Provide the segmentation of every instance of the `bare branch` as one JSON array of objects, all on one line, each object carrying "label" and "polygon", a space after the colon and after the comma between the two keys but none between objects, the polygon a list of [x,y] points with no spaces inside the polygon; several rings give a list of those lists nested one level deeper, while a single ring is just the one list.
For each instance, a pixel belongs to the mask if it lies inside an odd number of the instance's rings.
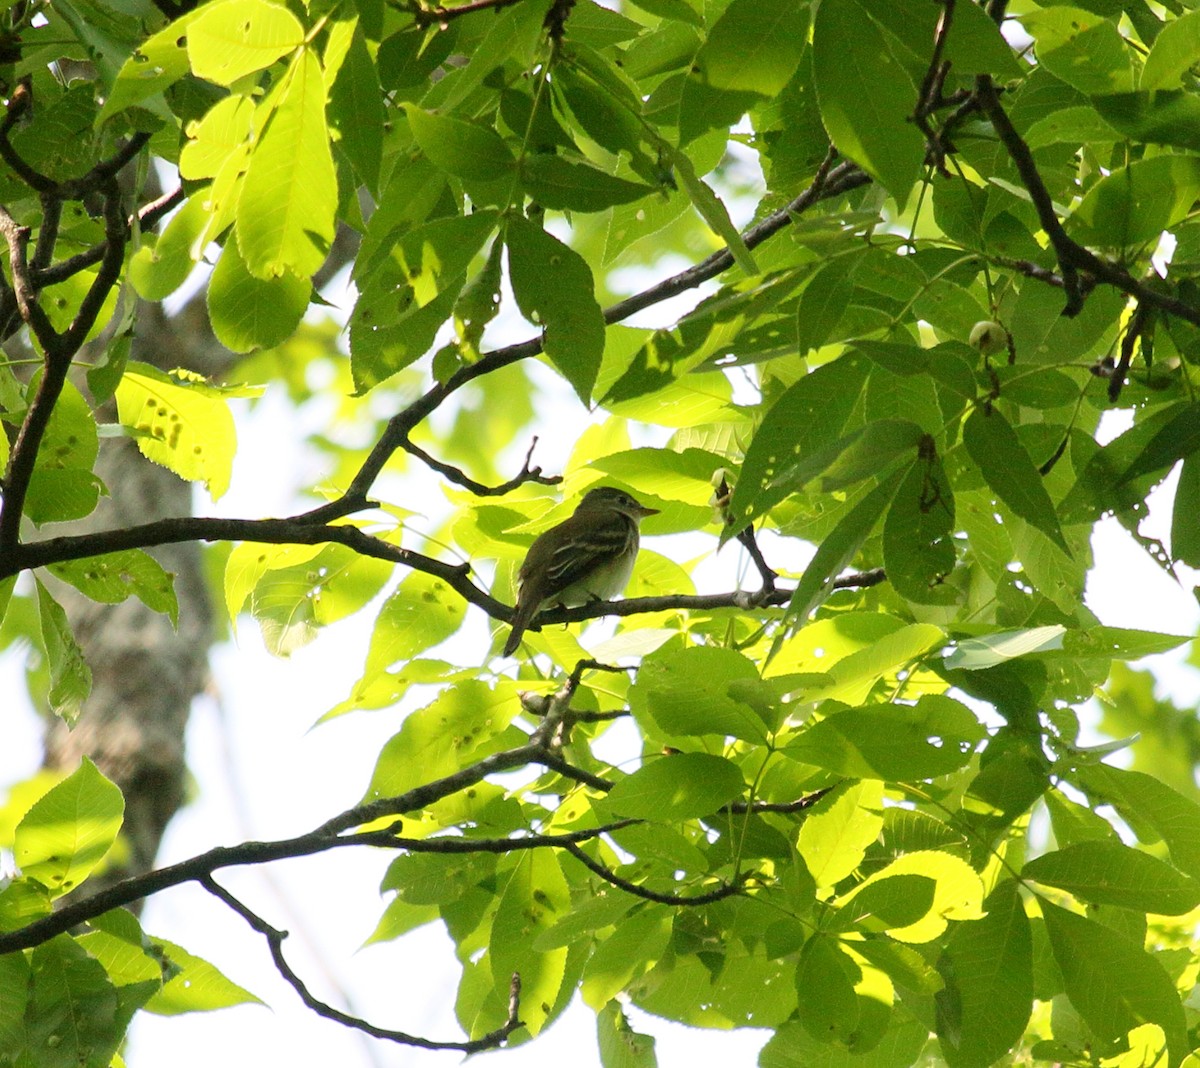
[{"label": "bare branch", "polygon": [[521,1],[519,0],[472,0],[468,4],[452,7],[443,7],[439,5],[425,7],[417,3],[395,5],[410,13],[418,26],[438,25],[445,26],[454,19],[486,10],[498,11]]},{"label": "bare branch", "polygon": [[526,483],[535,483],[545,485],[555,485],[562,482],[562,475],[544,475],[541,466],[530,467],[533,452],[538,439],[535,435],[526,456],[523,467],[517,475],[505,482],[496,486],[488,486],[471,478],[458,468],[438,460],[406,437],[400,447],[446,477],[450,481],[469,490],[477,496],[501,496]]},{"label": "bare branch", "polygon": [[599,877],[633,896],[658,903],[675,906],[701,906],[725,899],[742,891],[741,884],[723,884],[714,890],[694,895],[686,896],[656,892],[641,885],[626,880],[598,861],[589,856],[579,845],[567,844],[563,848]]},{"label": "bare branch", "polygon": [[286,959],[282,947],[289,933],[275,928],[213,879],[211,875],[204,875],[198,881],[207,891],[244,919],[250,927],[263,936],[267,943],[277,971],[296,992],[307,1007],[320,1016],[380,1039],[429,1050],[456,1050],[468,1053],[480,1052],[502,1046],[513,1031],[522,1026],[519,1016],[519,977],[514,975],[511,983],[508,1017],[502,1027],[474,1040],[437,1041],[378,1026],[338,1009],[315,997]]}]

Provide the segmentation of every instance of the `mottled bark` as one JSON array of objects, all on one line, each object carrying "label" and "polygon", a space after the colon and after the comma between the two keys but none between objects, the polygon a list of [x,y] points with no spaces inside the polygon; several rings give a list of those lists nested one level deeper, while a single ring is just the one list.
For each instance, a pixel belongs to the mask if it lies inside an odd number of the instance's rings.
[{"label": "mottled bark", "polygon": [[[185,734],[192,701],[208,684],[208,653],[213,640],[212,611],[198,544],[159,547],[151,552],[174,577],[179,607],[178,632],[168,619],[132,597],[117,606],[97,603],[58,583],[54,595],[62,603],[93,674],[93,689],[75,726],[69,730],[59,719],[50,720],[46,731],[44,766],[65,772],[73,771],[85,754],[123,791],[126,807],[123,837],[128,847],[106,879],[88,881],[89,894],[116,880],[151,869],[167,824],[184,800],[186,783]],[[104,438],[95,471],[110,491],[93,514],[79,524],[64,525],[61,532],[108,529],[192,512],[193,487],[141,456],[132,440]],[[231,355],[211,339],[202,300],[193,300],[176,318],[168,318],[158,306],[142,306],[132,358],[167,369],[182,365],[209,375],[226,368]]]}]

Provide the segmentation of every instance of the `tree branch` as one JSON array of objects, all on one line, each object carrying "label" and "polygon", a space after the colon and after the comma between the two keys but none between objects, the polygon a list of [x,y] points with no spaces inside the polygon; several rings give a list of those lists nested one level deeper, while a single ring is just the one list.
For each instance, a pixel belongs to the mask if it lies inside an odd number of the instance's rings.
[{"label": "tree branch", "polygon": [[1098,280],[1134,297],[1140,302],[1200,326],[1200,309],[1168,294],[1161,293],[1130,275],[1125,269],[1102,259],[1067,235],[1055,211],[1051,197],[1041,177],[1031,151],[1012,124],[1000,101],[990,75],[981,75],[976,80],[975,96],[1013,162],[1058,260],[1061,273],[1061,283],[1067,295],[1063,315],[1074,316],[1082,309],[1088,283],[1080,275],[1080,271],[1086,271]]},{"label": "tree branch", "polygon": [[[443,383],[436,384],[422,396],[392,418],[347,488],[346,497],[365,499],[379,474],[393,453],[407,442],[412,429],[426,418],[451,395],[475,379],[543,352],[543,338],[539,336],[489,352],[473,364],[462,367]],[[743,236],[747,248],[754,248],[792,224],[797,216],[821,200],[834,197],[869,183],[869,176],[848,161],[831,168],[832,149],[807,189],[786,206],[747,229]],[[728,249],[722,249],[694,266],[606,309],[603,317],[608,325],[619,322],[638,312],[698,286],[730,268],[734,261]],[[326,509],[338,503],[332,503],[308,514],[317,519],[331,518]]]},{"label": "tree branch", "polygon": [[449,8],[436,5],[431,8],[426,8],[417,3],[394,5],[410,13],[418,26],[438,25],[444,26],[454,19],[482,11],[490,10],[497,11],[520,2],[520,0],[474,0],[466,4]]},{"label": "tree branch", "polygon": [[249,926],[265,938],[277,970],[283,978],[297,993],[306,1006],[320,1016],[374,1037],[429,1050],[458,1050],[469,1054],[501,1047],[512,1032],[523,1025],[519,1018],[520,979],[515,973],[512,977],[507,1018],[504,1025],[476,1040],[437,1041],[374,1025],[360,1018],[342,1011],[315,997],[298,974],[287,961],[281,946],[289,933],[275,928],[213,879],[210,874],[197,879],[201,886],[246,921]]},{"label": "tree branch", "polygon": [[532,482],[543,485],[555,485],[561,483],[562,475],[544,475],[541,466],[530,467],[532,455],[538,439],[534,436],[521,470],[516,476],[497,486],[488,486],[471,478],[458,468],[438,460],[407,438],[400,444],[403,450],[416,457],[452,482],[469,490],[477,496],[501,496],[526,483]]}]

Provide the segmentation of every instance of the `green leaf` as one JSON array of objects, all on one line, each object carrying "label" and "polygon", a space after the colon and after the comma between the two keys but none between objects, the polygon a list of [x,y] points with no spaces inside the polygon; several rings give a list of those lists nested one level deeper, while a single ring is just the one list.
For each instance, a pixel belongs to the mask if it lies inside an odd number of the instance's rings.
[{"label": "green leaf", "polygon": [[1114,247],[1126,247],[1156,241],[1163,230],[1174,226],[1187,216],[1200,190],[1200,159],[1181,155],[1164,155],[1133,162],[1111,173],[1093,185],[1067,222],[1069,232],[1084,243]]},{"label": "green leaf", "polygon": [[835,527],[823,540],[805,570],[787,608],[787,618],[802,625],[817,606],[822,603],[832,588],[833,582],[852,561],[887,509],[904,475],[902,470],[893,472],[867,493],[841,518]]},{"label": "green leaf", "polygon": [[956,6],[946,46],[946,55],[956,72],[976,74],[991,73],[1004,78],[1022,78],[1028,71],[1017,59],[1012,47],[1004,37],[996,20],[982,7],[972,3],[959,10]]},{"label": "green leaf", "polygon": [[461,178],[492,182],[514,172],[516,161],[507,145],[495,131],[485,126],[447,115],[427,111],[407,103],[405,109],[417,143],[426,157],[441,170]]},{"label": "green leaf", "polygon": [[1165,1033],[1172,1064],[1177,1064],[1189,1050],[1184,1012],[1173,983],[1161,964],[1136,943],[1109,928],[1040,899],[1039,903],[1055,959],[1061,973],[1067,994],[1076,1010],[1095,1034],[1104,1041],[1117,1042],[1142,1023],[1156,1023]]},{"label": "green leaf", "polygon": [[161,955],[173,975],[146,1004],[146,1011],[165,1016],[170,1016],[190,1012],[210,1011],[242,1004],[264,1004],[258,997],[229,979],[209,962],[166,940],[153,938],[156,955]]},{"label": "green leaf", "polygon": [[1181,466],[1174,499],[1170,542],[1173,559],[1193,567],[1200,567],[1200,525],[1195,521],[1200,512],[1200,457],[1193,455],[1185,459]]},{"label": "green leaf", "polygon": [[167,468],[186,481],[202,481],[214,501],[228,489],[236,445],[236,434],[232,415],[221,390],[193,377],[174,377],[145,364],[130,362],[116,391],[119,419],[123,425],[135,431],[138,448],[146,458]]},{"label": "green leaf", "polygon": [[1139,477],[1165,468],[1200,451],[1200,404],[1182,404],[1170,419],[1150,440],[1119,477],[1117,485],[1124,485]]},{"label": "green leaf", "polygon": [[655,1053],[655,1040],[652,1036],[640,1034],[631,1029],[618,1001],[612,999],[597,1013],[597,1044],[602,1068],[657,1068],[657,1059]]},{"label": "green leaf", "polygon": [[364,800],[371,801],[383,797],[394,797],[418,786],[456,771],[471,759],[476,746],[486,743],[505,728],[517,711],[509,690],[496,691],[475,680],[469,680],[455,687],[444,689],[433,703],[406,716],[400,730],[382,748]]},{"label": "green leaf", "polygon": [[945,660],[945,667],[953,669],[982,670],[1015,658],[1035,653],[1061,649],[1066,628],[1060,624],[1000,632],[976,638],[960,640],[954,650]]},{"label": "green leaf", "polygon": [[860,970],[837,941],[817,931],[808,939],[801,952],[796,971],[796,984],[798,995],[798,1017],[811,1036],[822,1042],[846,1044],[859,1026],[860,1011],[855,986],[861,976]]},{"label": "green leaf", "polygon": [[1113,21],[1096,13],[1069,6],[1057,6],[1030,13],[1026,24],[1034,38],[1038,63],[1056,77],[1084,93],[1093,94],[1122,92],[1134,88],[1130,51]]},{"label": "green leaf", "polygon": [[218,340],[230,350],[240,353],[281,345],[295,331],[308,308],[312,287],[308,279],[298,277],[287,269],[269,278],[257,277],[249,271],[235,242],[230,242],[224,250],[210,279],[207,291],[207,301],[211,323]]},{"label": "green leaf", "polygon": [[81,519],[91,514],[96,509],[103,486],[98,477],[91,472],[76,468],[54,469],[35,469],[29,483],[25,511],[29,519],[37,525]]},{"label": "green leaf", "polygon": [[962,858],[939,849],[923,849],[903,854],[869,876],[843,902],[843,907],[849,907],[856,897],[866,893],[877,884],[909,876],[918,876],[936,883],[932,901],[927,911],[916,921],[905,926],[893,926],[888,929],[889,938],[908,943],[919,944],[933,941],[944,934],[950,921],[973,921],[982,917],[983,882],[973,868]]},{"label": "green leaf", "polygon": [[859,924],[873,932],[909,927],[926,916],[933,907],[937,882],[931,877],[912,873],[894,875],[865,883],[837,902],[837,914],[825,930],[838,931],[849,930]]},{"label": "green leaf", "polygon": [[[225,173],[232,166],[235,175],[242,170],[249,153],[251,130],[257,117],[255,106],[251,99],[239,94],[231,94],[218,101],[199,119],[188,123],[185,131],[188,139],[181,148],[179,164],[181,175],[189,179],[214,178]],[[206,214],[214,209],[205,202],[213,199],[211,191],[196,191],[190,199],[204,208]],[[198,259],[203,248],[193,251],[192,259]]]},{"label": "green leaf", "polygon": [[0,956],[0,1049],[11,1050],[29,1049],[25,1020],[26,1001],[29,995],[32,975],[30,965],[23,953],[10,953]]},{"label": "green leaf", "polygon": [[800,830],[798,850],[818,889],[835,885],[857,868],[865,857],[867,847],[877,839],[883,824],[882,809],[882,783],[877,780],[854,783],[842,783],[819,800],[807,813]]},{"label": "green leaf", "polygon": [[788,0],[732,0],[712,26],[695,60],[701,74],[709,84],[720,89],[753,92],[768,97],[777,95],[789,81],[801,58],[808,29],[808,13],[805,7]]},{"label": "green leaf", "polygon": [[601,211],[614,205],[630,203],[655,192],[653,187],[613,176],[587,164],[569,162],[556,155],[536,154],[524,158],[521,163],[521,181],[529,196],[544,207],[559,210],[573,210],[587,212]]},{"label": "green leaf", "polygon": [[325,115],[325,84],[319,61],[305,49],[289,67],[276,105],[251,155],[237,207],[237,243],[248,270],[258,278],[272,278],[289,271],[300,277],[308,277],[323,264],[333,239],[338,190]]},{"label": "green leaf", "polygon": [[958,596],[953,588],[944,584],[956,563],[955,530],[955,504],[952,489],[939,459],[935,454],[927,458],[918,458],[904,477],[888,510],[883,529],[884,564],[889,583],[901,596],[914,603],[953,604]]},{"label": "green leaf", "polygon": [[915,706],[891,705],[870,705],[838,712],[804,728],[782,751],[789,758],[849,777],[881,779],[894,782],[929,778],[947,774],[966,766],[986,733],[976,717],[963,704],[941,695],[928,694],[921,697]]},{"label": "green leaf", "polygon": [[1052,113],[1034,123],[1024,135],[1030,149],[1043,148],[1052,144],[1100,144],[1119,141],[1122,135],[1117,129],[1103,118],[1093,106],[1080,105],[1063,109]]},{"label": "green leaf", "polygon": [[83,703],[91,692],[92,680],[91,672],[72,633],[65,613],[38,579],[36,585],[40,633],[49,668],[50,685],[47,697],[51,710],[70,726],[78,719]]},{"label": "green leaf", "polygon": [[800,356],[806,356],[812,349],[818,349],[827,342],[848,307],[855,290],[854,268],[860,260],[855,259],[849,264],[839,261],[830,262],[816,272],[802,293],[797,310],[797,339]]},{"label": "green leaf", "polygon": [[[99,442],[96,418],[89,404],[77,387],[72,382],[65,382],[38,449],[37,466],[42,469],[78,469],[89,473],[98,456]],[[36,389],[40,381],[40,372],[31,383],[31,390]]]},{"label": "green leaf", "polygon": [[133,594],[154,611],[166,613],[173,626],[178,626],[178,603],[174,588],[174,575],[166,571],[153,557],[138,548],[49,565],[48,570],[58,578],[69,583],[93,600],[109,604],[120,603]]},{"label": "green leaf", "polygon": [[1040,410],[1051,409],[1074,404],[1080,396],[1081,387],[1066,374],[1054,368],[1041,369],[1031,372],[1030,368],[1018,366],[995,368],[996,377],[1000,385],[1002,397],[1019,405]]},{"label": "green leaf", "polygon": [[197,240],[207,227],[210,217],[203,193],[197,193],[190,197],[173,216],[159,235],[143,235],[141,246],[132,257],[129,267],[129,281],[144,300],[159,301],[173,293],[185,282],[198,261],[201,250],[195,248]]},{"label": "green leaf", "polygon": [[742,795],[745,788],[742,774],[737,766],[724,758],[702,753],[676,753],[649,761],[628,777],[620,780],[604,798],[603,807],[616,815],[662,822],[670,822],[711,815]]},{"label": "green leaf", "polygon": [[1200,150],[1200,100],[1190,91],[1161,89],[1153,92],[1144,91],[1092,97],[1093,105],[1105,121],[1130,140],[1168,145],[1191,150]]},{"label": "green leaf", "polygon": [[646,710],[658,728],[669,735],[697,736],[708,735],[730,736],[758,743],[766,741],[767,727],[762,716],[751,706],[738,698],[738,685],[758,678],[758,671],[752,661],[731,649],[697,646],[688,648],[663,650],[646,658],[630,691],[630,702],[636,713]]},{"label": "green leaf", "polygon": [[1083,784],[1093,796],[1101,797],[1113,804],[1124,819],[1139,829],[1139,835],[1145,839],[1147,828],[1165,842],[1174,865],[1195,879],[1200,879],[1200,806],[1159,780],[1143,772],[1116,768],[1105,765],[1093,765],[1083,769]]},{"label": "green leaf", "polygon": [[84,757],[78,769],[43,795],[24,816],[17,827],[13,849],[16,862],[25,877],[35,879],[57,896],[77,888],[103,860],[115,842],[123,821],[124,800],[119,789],[102,775],[88,758]]},{"label": "green leaf", "polygon": [[1142,90],[1178,89],[1182,78],[1196,62],[1196,57],[1200,52],[1200,12],[1190,11],[1166,22],[1156,38],[1143,66],[1138,86]]},{"label": "green leaf", "polygon": [[877,177],[902,207],[922,167],[924,141],[915,126],[908,120],[916,104],[916,89],[907,71],[893,54],[881,29],[858,0],[822,0],[814,18],[813,33],[814,77],[822,121],[837,149]]},{"label": "green leaf", "polygon": [[38,1061],[22,1057],[27,1063],[54,1068],[81,1065],[107,1065],[116,1053],[125,1032],[118,1015],[118,995],[101,964],[90,956],[68,935],[60,935],[34,949],[30,958],[31,981],[25,1014],[27,1049],[40,1051]]},{"label": "green leaf", "polygon": [[226,0],[203,8],[187,28],[187,51],[192,71],[200,77],[221,85],[229,85],[241,78],[267,67],[304,43],[304,28],[288,8],[262,0]]},{"label": "green leaf", "polygon": [[1091,904],[1110,905],[1167,915],[1181,915],[1200,905],[1200,884],[1157,858],[1116,841],[1085,841],[1069,845],[1036,858],[1025,865],[1021,873],[1022,877],[1062,889]]},{"label": "green leaf", "polygon": [[290,565],[291,555],[266,553],[270,562],[254,586],[251,610],[260,627],[265,645],[274,656],[286,657],[315,638],[318,629],[356,612],[378,593],[391,574],[392,564],[363,556],[342,545],[324,545],[311,559],[304,553],[300,561]]},{"label": "green leaf", "polygon": [[425,354],[434,342],[438,329],[450,318],[472,262],[496,227],[496,215],[489,211],[479,211],[468,216],[439,219],[406,233],[359,283],[361,291],[350,320],[351,368],[359,393],[377,385]]},{"label": "green leaf", "polygon": [[348,48],[330,92],[329,118],[331,127],[339,134],[339,146],[350,160],[361,180],[378,200],[383,136],[388,119],[383,103],[384,96],[379,81],[378,73],[360,23],[356,21],[335,24],[339,27],[354,26]]},{"label": "green leaf", "polygon": [[1031,927],[1015,880],[1000,882],[984,902],[986,916],[956,926],[937,964],[946,984],[936,995],[938,1039],[949,1068],[976,1068],[997,1063],[1020,1039],[1030,1018],[1034,993],[1033,974],[1033,948]]},{"label": "green leaf", "polygon": [[381,608],[371,637],[364,673],[364,678],[404,663],[419,653],[440,643],[457,631],[463,622],[466,607],[461,598],[441,578],[414,571],[402,581]]},{"label": "green leaf", "polygon": [[[885,470],[896,460],[926,444],[928,440],[920,426],[910,420],[884,418],[869,421],[861,432],[851,435],[836,445],[837,457],[823,469],[819,486],[823,492],[831,492],[847,488]],[[785,485],[792,485],[790,468],[776,477],[776,482]],[[794,488],[800,489],[809,479],[802,476],[803,481]],[[801,460],[800,469],[805,466]]]},{"label": "green leaf", "polygon": [[929,1024],[904,1013],[892,1012],[897,1021],[883,1041],[867,1052],[860,1054],[818,1042],[798,1021],[785,1023],[763,1047],[758,1060],[759,1068],[904,1068],[920,1062],[922,1051],[929,1040]]},{"label": "green leaf", "polygon": [[750,278],[759,273],[759,269],[751,253],[733,222],[723,201],[699,176],[687,154],[664,141],[659,143],[660,149],[669,160],[679,181],[694,207],[712,230],[726,245],[739,269]]},{"label": "green leaf", "polygon": [[603,316],[594,294],[594,281],[590,267],[580,255],[537,226],[520,217],[508,219],[505,238],[509,253],[509,271],[514,294],[523,315],[532,322],[543,326],[545,354],[571,386],[584,404],[588,405],[604,351],[605,327]]},{"label": "green leaf", "polygon": [[110,92],[104,101],[96,120],[97,128],[115,114],[162,92],[189,72],[188,36],[191,23],[211,9],[203,8],[185,14],[142,42],[122,65]]},{"label": "green leaf", "polygon": [[580,986],[580,993],[584,1003],[598,1011],[632,982],[651,968],[666,950],[672,934],[672,915],[665,907],[652,907],[624,917],[611,934],[597,945],[586,965]]},{"label": "green leaf", "polygon": [[857,353],[838,358],[800,377],[771,407],[749,445],[729,508],[732,526],[723,536],[726,540],[736,534],[742,524],[758,520],[787,495],[787,490],[775,483],[776,475],[796,459],[822,452],[839,439],[866,382],[871,363]]},{"label": "green leaf", "polygon": [[538,1034],[550,1019],[564,981],[568,951],[566,947],[542,951],[534,947],[537,937],[570,911],[571,899],[568,885],[555,854],[543,849],[524,853],[502,884],[488,948],[492,981],[503,1005],[506,1001],[513,975],[520,975],[522,998],[521,1019],[532,1035]]},{"label": "green leaf", "polygon": [[1070,557],[1070,551],[1064,538],[1053,503],[1038,471],[1005,417],[996,409],[975,408],[963,426],[963,441],[968,453],[997,497],[1017,515],[1045,534]]}]

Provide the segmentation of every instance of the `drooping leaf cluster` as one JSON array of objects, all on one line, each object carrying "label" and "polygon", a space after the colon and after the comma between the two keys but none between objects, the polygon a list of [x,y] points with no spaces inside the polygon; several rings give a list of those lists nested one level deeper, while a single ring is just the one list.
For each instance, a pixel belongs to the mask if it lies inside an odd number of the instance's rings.
[{"label": "drooping leaf cluster", "polygon": [[[226,542],[222,594],[231,622],[250,612],[274,653],[297,654],[325,628],[363,610],[375,613],[362,667],[329,717],[400,705],[409,712],[380,754],[362,803],[304,837],[213,852],[54,911],[118,842],[120,795],[88,764],[62,782],[15,791],[5,812],[18,875],[0,890],[0,1065],[110,1064],[135,1012],[202,1010],[250,997],[178,947],[147,936],[119,906],[197,879],[281,953],[282,935],[221,887],[215,871],[355,845],[391,850],[375,943],[444,923],[463,968],[455,1007],[466,1038],[439,1042],[352,1020],[381,1039],[470,1050],[535,1039],[578,993],[595,1014],[604,1065],[653,1065],[653,1040],[630,1029],[627,1007],[700,1027],[767,1027],[760,1065],[896,1068],[936,1058],[960,1068],[1024,1057],[1068,1064],[1181,1064],[1197,1055],[1195,913],[1200,903],[1200,816],[1193,723],[1120,662],[1175,648],[1186,638],[1103,625],[1084,604],[1093,524],[1113,513],[1163,569],[1200,564],[1200,414],[1194,394],[1200,350],[1199,14],[1175,5],[827,0],[632,0],[616,9],[587,0],[498,0],[455,9],[379,0],[215,0],[199,5],[59,0],[5,7],[0,234],[6,238],[0,320],[20,357],[0,365],[0,458],[6,469],[0,524],[0,637],[38,649],[32,688],[69,721],[87,704],[89,669],[42,569],[106,604],[131,596],[175,617],[171,577],[145,549],[181,539]],[[318,503],[282,520],[189,518],[56,538],[54,524],[89,517],[107,488],[93,471],[103,433],[132,437],[146,458],[221,496],[239,459],[229,400],[257,395],[247,380],[324,420],[307,444],[327,463]],[[515,569],[530,541],[598,483],[622,485],[655,509],[627,601],[546,612],[515,669],[454,638],[474,612],[507,622]],[[140,306],[185,299],[202,285],[213,335],[242,359],[225,385],[129,359]],[[1128,768],[1105,762],[1123,744],[1082,745],[1085,702],[1099,692],[1113,737],[1143,733]],[[1180,466],[1169,547],[1139,533],[1149,491]],[[747,590],[696,589],[696,562],[743,551]],[[570,445],[513,475],[508,446],[552,426]],[[445,493],[427,502],[392,494],[384,474],[432,471]],[[593,750],[623,720],[634,746],[620,761]],[[690,562],[656,550],[654,535],[694,535]],[[542,393],[525,366],[540,355],[564,388]],[[615,638],[561,625],[619,614]],[[340,303],[344,333],[315,322],[327,302]],[[1100,428],[1112,410],[1126,417],[1115,437]],[[318,292],[343,267],[349,286]]]}]

